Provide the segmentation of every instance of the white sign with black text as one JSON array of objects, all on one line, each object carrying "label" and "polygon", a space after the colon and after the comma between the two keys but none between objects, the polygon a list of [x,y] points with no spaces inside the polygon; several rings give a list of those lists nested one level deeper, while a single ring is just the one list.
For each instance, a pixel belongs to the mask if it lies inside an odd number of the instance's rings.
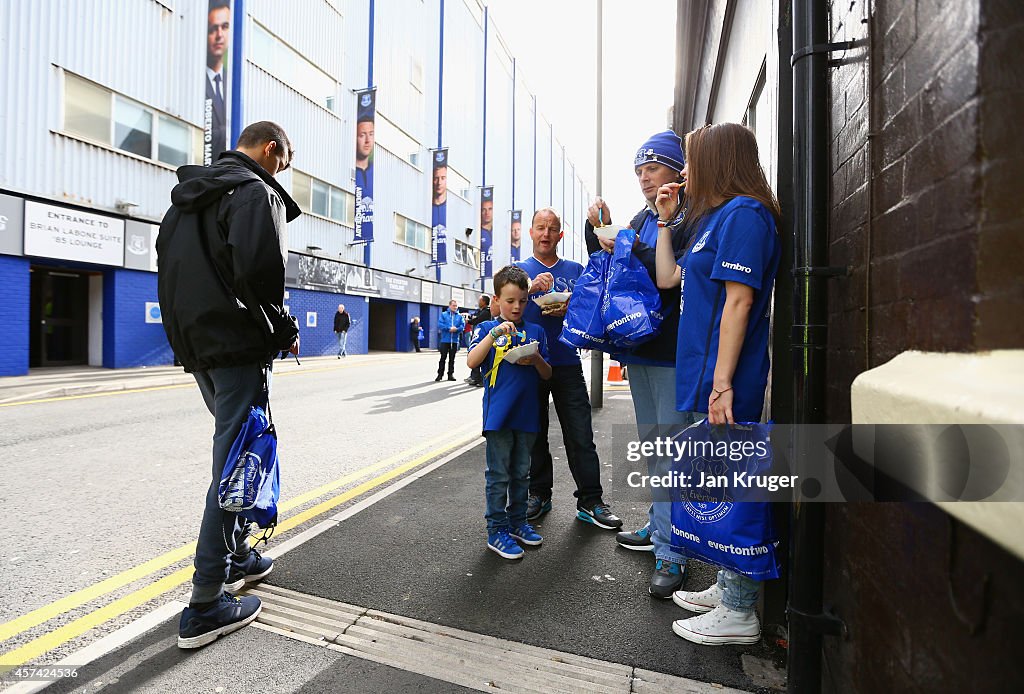
[{"label": "white sign with black text", "polygon": [[124,220],[73,209],[26,201],[24,213],[24,254],[29,255],[122,267],[124,260],[124,245],[125,227]]}]

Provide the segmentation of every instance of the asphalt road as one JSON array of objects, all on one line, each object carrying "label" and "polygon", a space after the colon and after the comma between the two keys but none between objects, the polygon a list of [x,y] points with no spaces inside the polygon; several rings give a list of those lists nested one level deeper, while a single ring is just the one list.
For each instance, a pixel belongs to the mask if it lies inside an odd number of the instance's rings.
[{"label": "asphalt road", "polygon": [[[0,650],[4,653],[191,564],[187,554],[154,572],[138,571],[127,585],[95,597],[79,607],[4,640],[3,624],[195,541],[201,516],[203,496],[210,481],[210,443],[214,423],[194,385],[182,386],[4,407],[0,432],[0,508],[4,510],[5,535],[0,554]],[[399,465],[478,432],[480,393],[460,381],[469,372],[458,366],[459,382],[434,383],[437,353],[418,354],[384,354],[314,362],[278,375],[273,384],[273,412],[282,448],[282,503],[383,461],[384,465],[288,509],[291,516]],[[146,611],[144,605],[124,613],[51,652],[51,657],[65,655]],[[187,598],[187,586],[162,595],[160,601]]]}]

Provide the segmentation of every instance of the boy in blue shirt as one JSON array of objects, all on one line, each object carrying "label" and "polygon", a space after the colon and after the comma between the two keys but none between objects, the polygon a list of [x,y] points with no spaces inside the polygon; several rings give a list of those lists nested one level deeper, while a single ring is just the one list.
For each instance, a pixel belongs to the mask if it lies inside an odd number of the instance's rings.
[{"label": "boy in blue shirt", "polygon": [[[499,310],[499,318],[479,324],[474,331],[467,364],[471,368],[481,367],[483,378],[483,434],[486,440],[486,515],[489,548],[505,559],[520,559],[525,555],[520,543],[537,547],[543,539],[526,520],[530,467],[530,452],[537,435],[540,419],[538,393],[540,380],[550,378],[552,370],[549,364],[546,334],[540,326],[523,321],[523,312],[528,302],[529,278],[523,270],[514,266],[507,266],[495,274],[493,282]],[[512,364],[503,358],[511,349],[531,342],[539,343],[539,351]]]}]

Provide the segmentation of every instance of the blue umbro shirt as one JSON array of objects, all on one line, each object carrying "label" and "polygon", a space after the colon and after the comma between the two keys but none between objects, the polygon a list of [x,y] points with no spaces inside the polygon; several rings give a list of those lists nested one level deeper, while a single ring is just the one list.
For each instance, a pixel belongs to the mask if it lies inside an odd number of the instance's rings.
[{"label": "blue umbro shirt", "polygon": [[[581,363],[578,351],[558,339],[561,333],[564,319],[561,317],[543,316],[541,308],[532,301],[544,293],[532,294],[523,315],[527,322],[541,325],[546,335],[551,357],[549,363],[553,366],[575,365]],[[554,291],[565,292],[572,292],[578,279],[583,272],[583,266],[571,260],[559,259],[551,268],[545,265],[532,256],[514,264],[526,272],[532,280],[542,273],[549,272],[554,278]]]},{"label": "blue umbro shirt", "polygon": [[[535,367],[499,361],[497,369],[494,369],[495,360],[511,348],[533,341],[540,342],[539,354],[548,361],[547,337],[543,329],[537,324],[522,321],[516,328],[521,332],[511,336],[503,336],[495,341],[480,368],[484,386],[483,401],[483,431],[516,430],[535,433],[539,431],[539,390],[540,376]],[[471,350],[494,327],[504,322],[501,318],[480,323],[472,332]]]},{"label": "blue umbro shirt", "polygon": [[732,383],[734,394],[733,414],[736,421],[755,422],[760,420],[769,368],[768,341],[772,290],[779,264],[781,252],[774,219],[766,207],[752,198],[740,196],[730,200],[707,214],[697,231],[695,243],[679,262],[683,279],[676,363],[677,410],[707,413],[719,348],[719,331],[726,294],[725,281],[741,283],[754,288],[754,302],[750,312],[745,337]]}]

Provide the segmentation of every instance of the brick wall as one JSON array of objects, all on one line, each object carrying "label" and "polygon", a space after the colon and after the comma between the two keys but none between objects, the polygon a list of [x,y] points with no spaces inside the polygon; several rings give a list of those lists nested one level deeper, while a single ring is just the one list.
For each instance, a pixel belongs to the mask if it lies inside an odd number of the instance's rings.
[{"label": "brick wall", "polygon": [[0,376],[13,376],[26,374],[29,368],[30,264],[27,259],[19,257],[0,255],[0,325],[3,329],[4,341],[3,349],[0,349]]},{"label": "brick wall", "polygon": [[[1024,252],[1020,221],[1024,216],[1024,197],[1019,191],[1024,165],[1018,124],[1024,108],[1024,77],[1017,57],[1024,42],[1024,3],[1013,0],[873,0],[871,58],[831,70],[832,175],[830,265],[850,265],[852,273],[829,287],[828,420],[850,420],[850,385],[856,375],[907,350],[964,351],[1024,347],[1024,289],[1019,268]],[[1024,669],[1012,666],[1021,645],[1016,632],[1024,614],[1019,588],[1024,580],[1024,563],[930,504],[843,504],[828,507],[826,524],[825,597],[850,628],[850,639],[825,638],[824,689],[828,691],[1004,691],[1024,689]],[[868,7],[865,0],[836,0],[830,4],[832,41],[866,37]]]},{"label": "brick wall", "polygon": [[[849,387],[856,375],[910,349],[933,351],[970,351],[1024,346],[1024,292],[1019,261],[1024,255],[1024,236],[1020,229],[1024,200],[1017,190],[1024,174],[1024,149],[1016,127],[1024,108],[1024,74],[1015,65],[1024,37],[1024,3],[1005,0],[946,2],[939,0],[875,0],[873,24],[874,36],[870,59],[832,69],[832,185],[830,245],[830,264],[851,266],[853,274],[832,284],[829,300],[828,419],[841,422],[849,419]],[[867,0],[834,0],[831,4],[832,40],[847,40],[866,37]]]},{"label": "brick wall", "polygon": [[117,269],[105,272],[103,278],[103,366],[109,368],[122,368],[157,365],[169,365],[173,363],[173,354],[161,323],[145,323],[145,303],[157,301],[157,277],[154,273]]},{"label": "brick wall", "polygon": [[[333,328],[334,315],[339,304],[344,304],[352,320],[347,340],[347,354],[365,354],[367,350],[368,305],[363,297],[342,294],[295,289],[289,288],[286,302],[292,315],[299,318],[301,346],[300,359],[303,355],[314,356],[337,355],[337,340]],[[311,312],[316,312],[316,327],[307,327],[307,315]]]},{"label": "brick wall", "polygon": [[1011,559],[1005,551],[930,504],[834,504],[825,527],[829,560],[826,565],[825,603],[841,615],[850,632],[850,639],[825,637],[824,692],[996,692],[1024,691],[1024,669],[1019,664],[1021,639],[1019,626],[1024,614],[1024,563]]},{"label": "brick wall", "polygon": [[1021,193],[1021,183],[1024,179],[1024,144],[1021,139],[1020,124],[1024,108],[1024,75],[1020,57],[1024,41],[1024,4],[1017,0],[983,0],[979,32],[980,83],[981,95],[978,109],[981,137],[979,148],[983,155],[983,172],[981,180],[981,213],[977,253],[977,295],[975,299],[975,349],[1021,348],[1024,344],[1024,284],[1021,267],[1024,262],[1024,233],[1021,223],[1024,218],[1024,197]]}]

